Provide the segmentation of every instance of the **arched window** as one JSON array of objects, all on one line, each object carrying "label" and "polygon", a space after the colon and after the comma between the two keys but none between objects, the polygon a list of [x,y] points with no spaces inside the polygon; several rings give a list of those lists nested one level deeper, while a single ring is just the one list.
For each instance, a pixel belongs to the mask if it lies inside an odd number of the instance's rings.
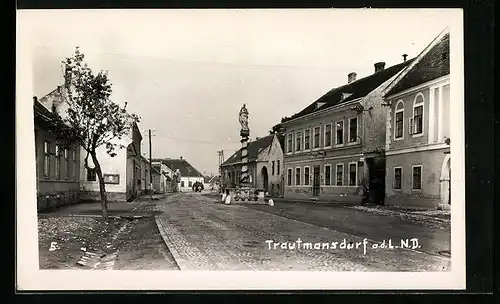
[{"label": "arched window", "polygon": [[404,104],[403,100],[399,100],[396,105],[395,109],[394,120],[394,139],[396,140],[403,139],[404,137],[404,131],[403,133],[404,127]]},{"label": "arched window", "polygon": [[413,114],[411,119],[410,120],[410,133],[414,136],[419,136],[423,135],[423,125],[424,103],[424,96],[422,93],[418,93],[415,97],[413,105]]}]

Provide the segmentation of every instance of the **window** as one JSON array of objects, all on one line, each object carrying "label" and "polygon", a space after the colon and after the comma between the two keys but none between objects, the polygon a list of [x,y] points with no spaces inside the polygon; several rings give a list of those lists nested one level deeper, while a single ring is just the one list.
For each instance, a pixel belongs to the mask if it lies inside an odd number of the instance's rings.
[{"label": "window", "polygon": [[400,167],[395,167],[394,170],[394,183],[393,188],[397,190],[401,190],[402,184],[402,168]]},{"label": "window", "polygon": [[280,160],[277,160],[277,167],[276,171],[277,173],[275,174],[280,175]]},{"label": "window", "polygon": [[358,136],[358,128],[357,126],[358,122],[358,118],[356,117],[349,119],[349,142],[357,142]]},{"label": "window", "polygon": [[50,159],[49,148],[50,146],[48,141],[45,141],[44,144],[44,159],[43,163],[44,169],[44,176],[48,178],[50,173],[50,169],[49,171],[50,165]]},{"label": "window", "polygon": [[324,167],[324,171],[325,175],[324,184],[328,186],[331,185],[331,166],[329,165],[325,165]]},{"label": "window", "polygon": [[357,182],[357,164],[355,163],[350,163],[349,166],[349,186],[356,186]]},{"label": "window", "polygon": [[87,169],[87,181],[96,181],[96,173],[94,169]]},{"label": "window", "polygon": [[64,149],[65,167],[66,180],[70,178],[70,168],[69,155],[69,151],[68,149]]},{"label": "window", "polygon": [[292,134],[288,134],[287,147],[287,152],[290,153],[294,150],[292,150],[293,144],[293,136]]},{"label": "window", "polygon": [[422,135],[423,133],[423,107],[424,101],[423,96],[420,92],[416,97],[414,103],[413,111],[412,124],[410,125],[411,131],[410,129],[411,134],[416,135]]},{"label": "window", "polygon": [[310,129],[306,129],[304,132],[304,150],[309,150],[310,148]]},{"label": "window", "polygon": [[304,185],[309,185],[310,177],[310,168],[306,166],[305,168],[304,166]]},{"label": "window", "polygon": [[295,141],[295,151],[301,151],[301,142],[302,138],[301,136],[301,132],[297,132],[296,134]]},{"label": "window", "polygon": [[60,158],[61,154],[60,147],[59,145],[56,145],[55,154],[56,159],[55,166],[56,179],[60,179],[60,162]]},{"label": "window", "polygon": [[275,161],[272,161],[272,175],[275,175]]},{"label": "window", "polygon": [[330,147],[331,145],[332,137],[331,139],[332,133],[332,126],[331,124],[327,124],[326,126],[325,124],[325,139],[324,146],[326,147]]},{"label": "window", "polygon": [[342,186],[343,184],[343,164],[337,164],[336,167],[336,185],[338,186]]},{"label": "window", "polygon": [[292,185],[292,169],[290,168],[288,168],[287,173],[287,185],[290,186]]},{"label": "window", "polygon": [[298,168],[296,168],[296,178],[295,182],[297,183],[294,183],[298,186],[302,185],[301,184],[301,171],[300,167]]},{"label": "window", "polygon": [[320,136],[320,127],[316,127],[315,126],[314,131],[313,148],[319,148],[320,144],[319,146]]},{"label": "window", "polygon": [[404,131],[403,133],[404,127],[404,102],[401,100],[399,100],[396,105],[395,111],[395,115],[394,122],[395,120],[394,127],[394,138],[397,139],[402,139],[404,136]]},{"label": "window", "polygon": [[338,121],[336,124],[336,144],[339,145],[343,144],[343,128],[344,122],[342,121]]},{"label": "window", "polygon": [[71,176],[74,178],[72,179],[76,179],[77,164],[76,159],[76,150],[73,150],[72,153],[72,165]]},{"label": "window", "polygon": [[413,166],[412,168],[413,172],[412,179],[412,189],[415,190],[421,190],[422,188],[422,166],[420,165],[418,166]]},{"label": "window", "polygon": [[192,181],[188,181],[188,187],[192,187]]},{"label": "window", "polygon": [[185,183],[184,185],[184,181],[181,181],[181,187],[184,187]]}]

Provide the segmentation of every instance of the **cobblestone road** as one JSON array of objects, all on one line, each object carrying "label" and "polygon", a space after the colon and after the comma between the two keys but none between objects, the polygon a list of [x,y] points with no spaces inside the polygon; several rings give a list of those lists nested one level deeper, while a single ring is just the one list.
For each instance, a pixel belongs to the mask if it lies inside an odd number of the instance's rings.
[{"label": "cobblestone road", "polygon": [[[450,259],[407,249],[397,248],[373,248],[374,243],[368,240],[365,247],[362,238],[256,210],[246,208],[240,205],[224,205],[197,194],[187,194],[183,193],[170,196],[158,203],[156,208],[164,213],[155,217],[161,233],[181,270],[299,270],[340,271],[448,271],[450,266]],[[354,247],[350,249],[340,248],[344,239]],[[400,240],[392,240],[392,246],[400,246]],[[332,242],[338,242],[334,250]],[[298,243],[299,238],[302,243]]]}]

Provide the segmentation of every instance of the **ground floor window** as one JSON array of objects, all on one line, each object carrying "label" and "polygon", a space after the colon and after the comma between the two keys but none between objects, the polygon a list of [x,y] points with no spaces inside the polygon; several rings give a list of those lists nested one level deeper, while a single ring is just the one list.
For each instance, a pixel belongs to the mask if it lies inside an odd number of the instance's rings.
[{"label": "ground floor window", "polygon": [[336,185],[338,186],[342,186],[343,184],[343,164],[337,164],[336,169]]},{"label": "ground floor window", "polygon": [[181,181],[181,187],[184,187],[184,181]]},{"label": "ground floor window", "polygon": [[393,188],[397,190],[401,190],[402,184],[402,167],[395,167],[394,170],[394,181]]},{"label": "ground floor window", "polygon": [[309,185],[310,175],[310,168],[308,167],[304,167],[304,185]]},{"label": "ground floor window", "polygon": [[94,169],[87,169],[87,181],[96,181],[96,173]]},{"label": "ground floor window", "polygon": [[287,185],[290,186],[292,185],[292,169],[290,168],[288,168],[287,173]]},{"label": "ground floor window", "polygon": [[356,186],[357,182],[357,164],[355,163],[350,163],[349,166],[349,186]]},{"label": "ground floor window", "polygon": [[299,186],[301,185],[301,168],[299,167],[300,168],[296,168],[296,178],[295,176],[296,180],[294,181],[296,181],[296,185]]},{"label": "ground floor window", "polygon": [[192,187],[192,181],[189,181],[188,183],[188,187]]},{"label": "ground floor window", "polygon": [[324,167],[325,173],[325,185],[331,185],[331,166],[329,165],[325,165],[325,169]]},{"label": "ground floor window", "polygon": [[421,190],[422,188],[422,167],[421,165],[417,165],[412,167],[413,172],[412,177],[412,189],[415,190]]}]

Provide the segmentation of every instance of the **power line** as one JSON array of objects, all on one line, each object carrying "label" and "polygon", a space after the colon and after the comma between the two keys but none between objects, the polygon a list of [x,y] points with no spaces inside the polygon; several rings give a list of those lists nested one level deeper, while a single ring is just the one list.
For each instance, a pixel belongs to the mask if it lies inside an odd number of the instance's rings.
[{"label": "power line", "polygon": [[[120,53],[98,52],[90,51],[86,51],[83,53],[90,53],[94,54],[111,56],[120,58],[137,59],[144,59],[155,60],[173,63],[186,64],[192,64],[215,65],[233,67],[247,67],[270,68],[284,68],[307,69],[314,69],[332,71],[340,71],[344,72],[353,70],[353,68],[335,68],[331,67],[309,66],[276,65],[268,64],[240,64],[227,62],[213,61],[191,60],[180,60],[176,59],[159,57],[151,56],[138,56],[128,55]],[[36,46],[36,48],[56,49],[57,48],[46,46]]]}]

